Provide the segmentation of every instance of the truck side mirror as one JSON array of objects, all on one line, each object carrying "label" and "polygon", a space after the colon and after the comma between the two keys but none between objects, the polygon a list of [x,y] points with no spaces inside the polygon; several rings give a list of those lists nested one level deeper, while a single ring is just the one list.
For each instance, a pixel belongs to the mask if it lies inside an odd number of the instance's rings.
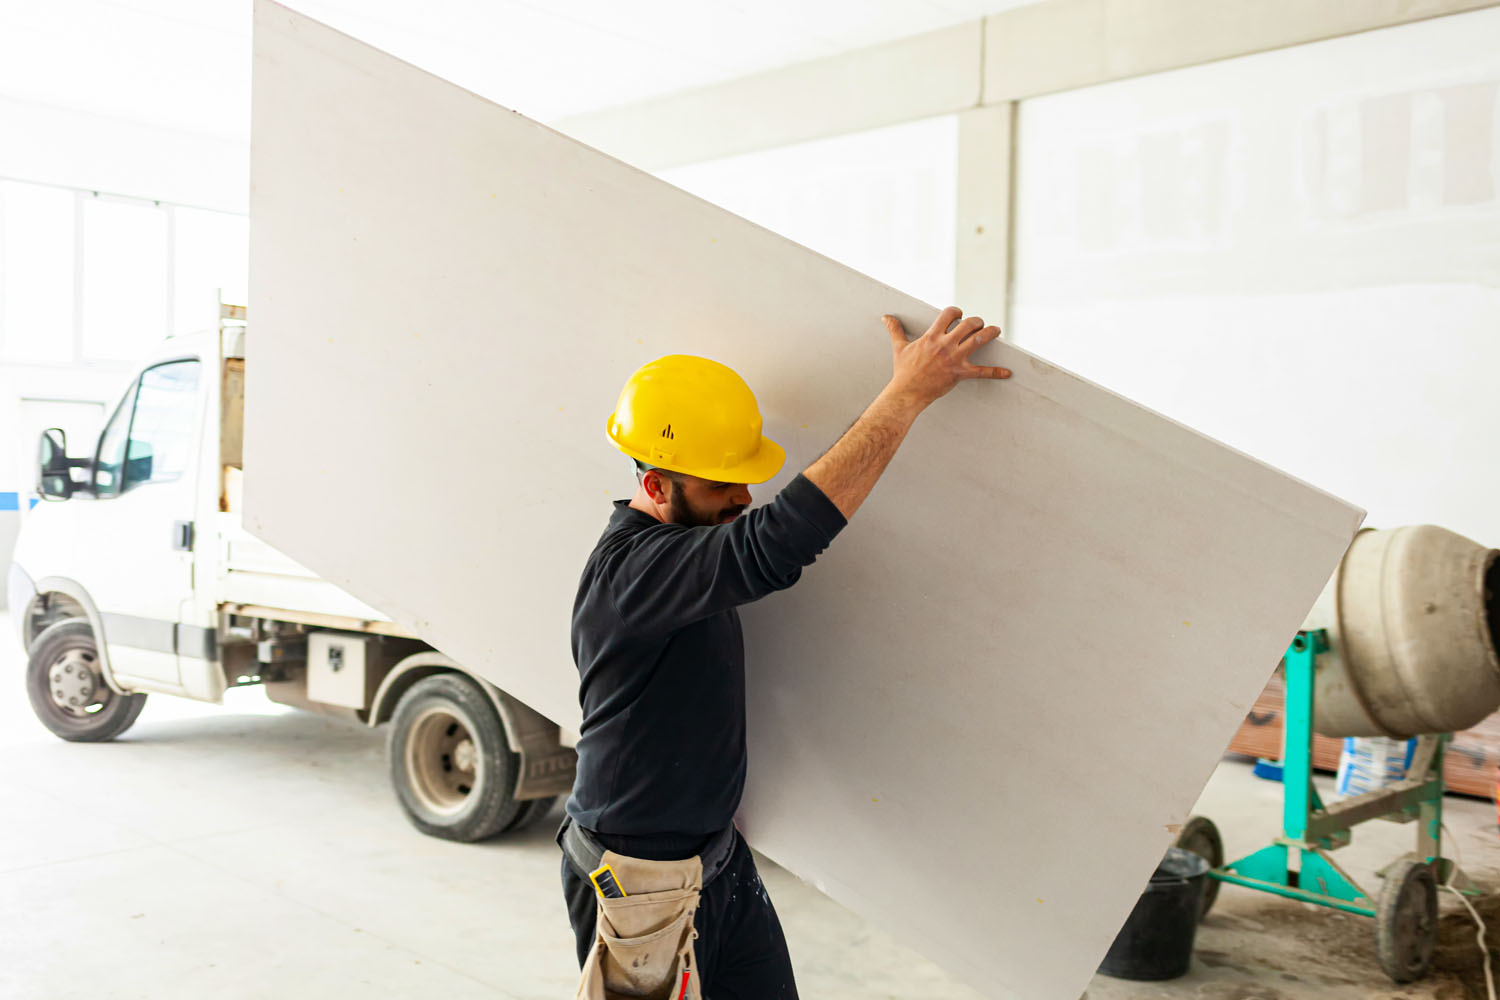
[{"label": "truck side mirror", "polygon": [[44,498],[50,500],[67,500],[73,495],[74,487],[71,471],[72,465],[66,454],[66,434],[61,428],[51,428],[44,431],[40,437],[38,456],[39,474],[37,492]]}]

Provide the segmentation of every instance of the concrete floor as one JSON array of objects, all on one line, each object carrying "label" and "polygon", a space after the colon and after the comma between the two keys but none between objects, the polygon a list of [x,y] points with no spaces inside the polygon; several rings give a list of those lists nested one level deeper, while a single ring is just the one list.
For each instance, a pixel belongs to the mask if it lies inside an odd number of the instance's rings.
[{"label": "concrete floor", "polygon": [[[133,729],[113,745],[68,744],[51,736],[33,719],[23,691],[23,658],[6,625],[0,627],[0,754],[0,929],[0,997],[21,1000],[386,997],[554,999],[572,995],[577,973],[559,892],[553,821],[490,844],[458,845],[420,836],[402,818],[386,783],[382,733],[280,708],[251,690],[231,692],[223,708],[154,697]],[[1096,976],[1085,995],[1093,1000],[1145,997],[1268,1000],[1465,997],[1458,987],[1437,980],[1397,990],[1377,970],[1370,922],[1227,886],[1199,933],[1197,959],[1190,975],[1167,984],[1137,984]],[[763,858],[763,873],[791,941],[801,992],[806,997],[978,1000],[978,994]],[[1280,787],[1252,777],[1244,763],[1226,762],[1215,772],[1198,809],[1218,821],[1231,854],[1251,850],[1274,832]],[[1492,804],[1450,798],[1447,815],[1468,869],[1500,886],[1500,847]],[[1338,858],[1358,880],[1406,848],[1411,828],[1373,823]]]},{"label": "concrete floor", "polygon": [[[1133,983],[1096,975],[1085,995],[1089,1000],[1160,998],[1207,1000],[1465,1000],[1485,998],[1481,979],[1465,988],[1455,977],[1436,971],[1422,982],[1399,988],[1386,978],[1377,965],[1373,920],[1225,884],[1197,933],[1193,966],[1187,976],[1165,983]],[[1250,763],[1229,758],[1220,764],[1193,811],[1213,818],[1223,837],[1227,858],[1237,859],[1269,843],[1280,832],[1281,784],[1254,777]],[[1458,856],[1466,873],[1490,889],[1500,889],[1500,831],[1493,802],[1451,795],[1444,799],[1445,853]],[[1334,853],[1333,858],[1365,891],[1378,895],[1382,883],[1375,872],[1415,846],[1415,825],[1375,821],[1356,828],[1351,845]],[[1466,918],[1453,923],[1443,941],[1462,948],[1474,939],[1474,927]],[[1462,904],[1445,891],[1439,895],[1442,915],[1463,913]],[[1332,777],[1320,776],[1314,780],[1326,802],[1332,798]]]}]

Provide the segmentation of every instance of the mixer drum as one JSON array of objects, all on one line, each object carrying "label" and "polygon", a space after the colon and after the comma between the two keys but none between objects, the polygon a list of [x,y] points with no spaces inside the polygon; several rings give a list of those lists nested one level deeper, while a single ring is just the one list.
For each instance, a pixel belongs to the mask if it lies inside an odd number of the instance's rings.
[{"label": "mixer drum", "polygon": [[1305,627],[1327,629],[1331,649],[1317,658],[1314,729],[1328,736],[1386,736],[1404,738],[1420,734],[1462,730],[1476,724],[1500,705],[1500,552],[1433,525],[1359,532],[1312,611]]}]

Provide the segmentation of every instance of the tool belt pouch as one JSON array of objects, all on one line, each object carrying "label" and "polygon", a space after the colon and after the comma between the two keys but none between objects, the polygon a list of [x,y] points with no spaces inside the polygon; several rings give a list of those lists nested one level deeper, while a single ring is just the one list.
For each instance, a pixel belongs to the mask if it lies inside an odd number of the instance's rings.
[{"label": "tool belt pouch", "polygon": [[696,935],[693,922],[702,887],[702,866],[699,857],[678,861],[652,861],[630,858],[606,851],[602,857],[628,895],[621,898],[598,898],[595,944],[583,967],[577,1000],[680,1000],[702,1000],[694,946]]}]

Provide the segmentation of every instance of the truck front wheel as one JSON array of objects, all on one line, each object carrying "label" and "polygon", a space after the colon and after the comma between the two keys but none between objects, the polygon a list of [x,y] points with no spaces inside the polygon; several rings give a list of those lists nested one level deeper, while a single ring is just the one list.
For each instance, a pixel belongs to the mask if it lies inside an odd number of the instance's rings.
[{"label": "truck front wheel", "polygon": [[499,715],[489,697],[469,678],[451,672],[421,679],[402,695],[393,715],[388,740],[388,766],[397,797],[412,824],[426,834],[469,843],[499,834],[513,822],[523,805],[513,797],[519,770],[519,755],[511,750]]},{"label": "truck front wheel", "polygon": [[30,648],[27,675],[28,696],[35,715],[54,734],[68,741],[95,742],[112,740],[127,730],[138,718],[146,701],[146,694],[121,694],[109,689],[100,671],[96,641],[88,621],[76,619],[54,624],[38,636]]}]

